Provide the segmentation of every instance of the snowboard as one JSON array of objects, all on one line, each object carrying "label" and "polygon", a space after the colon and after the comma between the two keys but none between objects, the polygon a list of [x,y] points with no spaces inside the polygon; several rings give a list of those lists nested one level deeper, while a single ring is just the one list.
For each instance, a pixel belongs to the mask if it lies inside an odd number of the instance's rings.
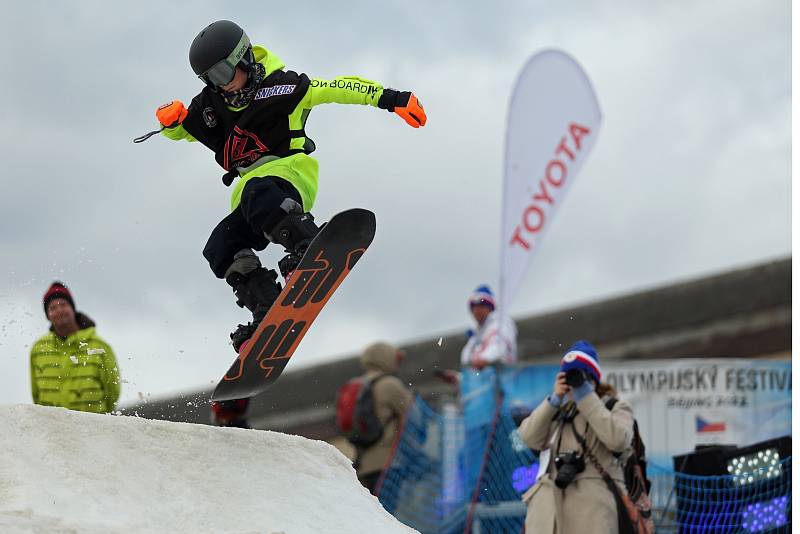
[{"label": "snowboard", "polygon": [[341,283],[364,253],[372,241],[375,233],[375,216],[371,211],[357,208],[341,212],[333,216],[314,238],[286,285],[255,332],[214,390],[211,399],[217,401],[252,397],[262,392],[279,377],[286,365],[317,316]]}]

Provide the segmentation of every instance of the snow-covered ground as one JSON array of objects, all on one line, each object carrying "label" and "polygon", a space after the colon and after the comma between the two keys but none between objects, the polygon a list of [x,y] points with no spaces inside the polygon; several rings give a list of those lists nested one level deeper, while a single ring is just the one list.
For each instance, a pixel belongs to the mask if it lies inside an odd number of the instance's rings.
[{"label": "snow-covered ground", "polygon": [[30,405],[0,406],[0,533],[56,532],[99,533],[254,533],[277,534],[323,533],[405,533],[416,532],[395,520],[358,482],[348,459],[327,443],[273,432],[222,428],[108,415],[96,415]]}]

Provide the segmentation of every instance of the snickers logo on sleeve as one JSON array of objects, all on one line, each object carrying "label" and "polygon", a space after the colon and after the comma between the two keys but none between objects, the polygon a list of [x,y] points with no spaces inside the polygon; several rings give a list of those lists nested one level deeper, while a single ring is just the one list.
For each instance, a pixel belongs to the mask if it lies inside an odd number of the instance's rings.
[{"label": "snickers logo on sleeve", "polygon": [[286,85],[279,85],[270,87],[266,87],[259,89],[253,99],[256,100],[268,99],[274,96],[278,96],[285,95],[293,93],[297,86],[294,84],[290,84]]}]

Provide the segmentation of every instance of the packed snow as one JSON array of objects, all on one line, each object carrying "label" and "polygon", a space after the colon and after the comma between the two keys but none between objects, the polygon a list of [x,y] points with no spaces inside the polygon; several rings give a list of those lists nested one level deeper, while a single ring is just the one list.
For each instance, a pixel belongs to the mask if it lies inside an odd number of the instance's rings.
[{"label": "packed snow", "polygon": [[0,406],[0,441],[3,450],[0,462],[0,533],[56,532],[103,533],[246,533],[285,534],[316,533],[416,533],[396,520],[358,482],[349,460],[332,446],[324,442],[268,431],[248,430],[85,413],[31,405]]}]

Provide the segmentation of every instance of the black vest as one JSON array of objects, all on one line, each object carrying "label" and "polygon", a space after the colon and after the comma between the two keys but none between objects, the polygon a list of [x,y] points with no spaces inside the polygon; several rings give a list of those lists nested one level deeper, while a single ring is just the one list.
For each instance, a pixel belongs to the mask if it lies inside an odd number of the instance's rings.
[{"label": "black vest", "polygon": [[307,138],[303,149],[290,149],[291,138],[305,137],[304,130],[290,130],[289,117],[306,93],[310,83],[308,76],[291,71],[277,70],[264,78],[249,105],[240,111],[230,111],[221,95],[208,86],[193,99],[183,126],[194,138],[215,152],[215,158],[218,164],[228,171],[249,166],[264,156],[284,157],[299,152],[311,153],[314,149],[314,143]]}]

